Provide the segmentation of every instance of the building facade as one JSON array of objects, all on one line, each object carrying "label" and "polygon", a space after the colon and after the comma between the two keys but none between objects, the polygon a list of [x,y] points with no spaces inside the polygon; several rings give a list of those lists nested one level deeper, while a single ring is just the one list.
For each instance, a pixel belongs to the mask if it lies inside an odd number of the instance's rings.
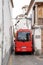
[{"label": "building facade", "polygon": [[10,0],[0,0],[0,65],[7,65],[8,60],[10,55],[11,41],[12,30],[12,26],[11,15],[12,5],[12,1]]},{"label": "building facade", "polygon": [[[33,31],[33,36],[34,36],[34,48],[36,53],[38,53],[38,54],[43,54],[43,0],[31,0],[29,7],[28,7],[28,10],[27,12],[26,15],[29,15],[30,11],[32,12],[32,31]],[[32,11],[31,11],[32,10]]]},{"label": "building facade", "polygon": [[21,19],[21,17],[16,21],[19,23],[16,23],[15,28],[16,31],[20,29],[31,29],[31,18],[23,17]]},{"label": "building facade", "polygon": [[43,0],[35,0],[34,5],[32,9],[32,25],[34,32],[33,31],[34,39],[35,49],[36,53],[37,51],[42,54],[43,54]]}]

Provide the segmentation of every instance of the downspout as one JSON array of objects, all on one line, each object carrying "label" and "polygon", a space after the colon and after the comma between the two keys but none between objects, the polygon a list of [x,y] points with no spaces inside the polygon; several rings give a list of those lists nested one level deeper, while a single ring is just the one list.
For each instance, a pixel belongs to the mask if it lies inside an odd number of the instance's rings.
[{"label": "downspout", "polygon": [[4,0],[2,0],[2,64],[0,65],[3,65],[3,50],[4,38]]}]

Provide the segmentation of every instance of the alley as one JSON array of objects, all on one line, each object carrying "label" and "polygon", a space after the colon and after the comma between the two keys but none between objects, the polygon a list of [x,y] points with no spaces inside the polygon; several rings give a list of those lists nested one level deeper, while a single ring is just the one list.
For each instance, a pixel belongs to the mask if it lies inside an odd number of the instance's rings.
[{"label": "alley", "polygon": [[38,59],[38,57],[31,55],[14,55],[14,53],[11,57],[9,65],[43,65],[43,59],[41,60],[42,59]]},{"label": "alley", "polygon": [[[43,0],[0,0],[0,65],[43,65]],[[17,54],[17,53],[21,53],[22,54]],[[29,54],[24,54],[27,53]]]}]

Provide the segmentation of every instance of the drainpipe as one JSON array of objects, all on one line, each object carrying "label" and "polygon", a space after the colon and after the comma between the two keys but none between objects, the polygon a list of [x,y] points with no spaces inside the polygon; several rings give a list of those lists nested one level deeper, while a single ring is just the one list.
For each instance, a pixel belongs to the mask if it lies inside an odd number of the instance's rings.
[{"label": "drainpipe", "polygon": [[0,65],[3,65],[3,50],[4,38],[4,0],[2,0],[2,64]]}]

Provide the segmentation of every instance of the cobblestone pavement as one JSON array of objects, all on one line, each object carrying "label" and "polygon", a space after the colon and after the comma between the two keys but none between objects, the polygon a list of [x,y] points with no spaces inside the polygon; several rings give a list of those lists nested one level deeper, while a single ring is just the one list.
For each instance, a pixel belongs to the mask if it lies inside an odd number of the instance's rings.
[{"label": "cobblestone pavement", "polygon": [[10,61],[9,65],[43,65],[43,59],[38,58],[37,56],[31,55],[15,55],[13,54],[10,59]]}]

